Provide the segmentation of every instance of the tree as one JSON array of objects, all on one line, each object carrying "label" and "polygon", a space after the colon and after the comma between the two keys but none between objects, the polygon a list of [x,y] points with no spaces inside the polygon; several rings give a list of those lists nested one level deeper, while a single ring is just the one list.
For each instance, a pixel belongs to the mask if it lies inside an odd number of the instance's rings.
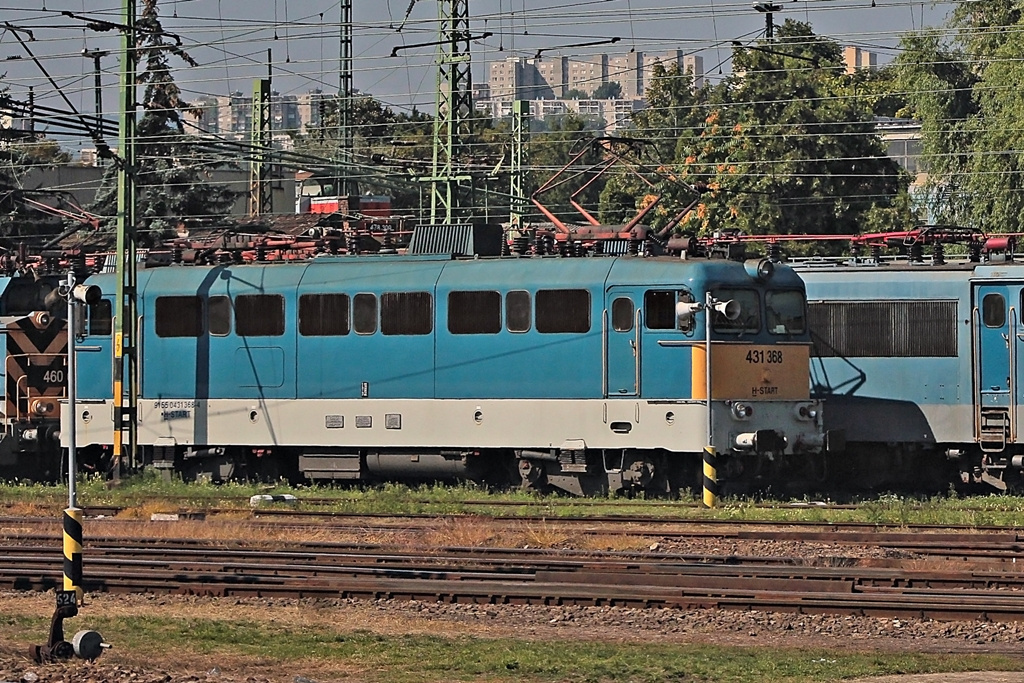
[{"label": "tree", "polygon": [[[136,127],[136,201],[140,244],[152,244],[174,233],[178,226],[193,220],[221,220],[238,197],[237,193],[222,185],[210,182],[212,171],[233,165],[229,159],[202,150],[199,139],[185,134],[183,120],[185,112],[199,117],[203,113],[186,102],[171,72],[170,57],[176,57],[190,66],[198,66],[197,62],[175,43],[169,41],[159,19],[157,0],[144,0],[143,8],[136,25],[136,52],[139,64],[146,67],[139,72],[136,83],[145,86],[142,102],[144,113]],[[116,166],[110,166],[92,209],[107,217],[116,213]]]},{"label": "tree", "polygon": [[650,137],[663,155],[676,135],[673,156],[659,171],[658,192],[663,198],[651,221],[657,226],[665,222],[696,196],[690,188],[706,188],[694,210],[683,219],[680,229],[703,234],[725,228],[737,228],[747,233],[840,234],[895,227],[906,227],[915,221],[906,193],[909,177],[888,157],[874,128],[871,108],[865,100],[847,95],[849,78],[843,73],[840,45],[815,36],[806,23],[789,20],[777,28],[775,41],[734,49],[734,73],[717,85],[692,92],[683,79],[654,78],[648,109],[635,116],[637,137]]},{"label": "tree", "polygon": [[622,87],[618,82],[610,81],[609,82],[603,83],[594,91],[593,99],[618,99],[622,98]]},{"label": "tree", "polygon": [[1004,0],[993,0],[982,3],[960,3],[955,9],[946,31],[931,31],[907,36],[902,43],[903,50],[897,61],[900,86],[908,92],[906,114],[922,121],[923,162],[926,170],[929,204],[935,221],[963,225],[989,231],[1020,231],[1024,225],[1024,161],[1019,150],[1024,149],[1024,101],[1020,89],[1024,73],[1019,57],[1024,47],[1024,15],[1017,4]]}]

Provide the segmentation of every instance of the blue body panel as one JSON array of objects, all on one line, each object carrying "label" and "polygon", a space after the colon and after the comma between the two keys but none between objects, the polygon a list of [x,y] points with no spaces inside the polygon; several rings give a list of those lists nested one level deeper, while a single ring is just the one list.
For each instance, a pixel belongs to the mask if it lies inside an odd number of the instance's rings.
[{"label": "blue body panel", "polygon": [[[475,398],[590,399],[608,397],[684,400],[691,398],[693,344],[703,341],[703,323],[688,333],[677,329],[647,329],[642,320],[645,292],[652,289],[693,292],[700,302],[709,287],[762,288],[741,265],[726,261],[630,258],[453,259],[436,257],[364,256],[315,259],[298,263],[208,267],[169,267],[139,272],[139,308],[142,318],[140,353],[142,399],[191,398]],[[534,319],[526,332],[509,332],[503,315],[501,329],[485,334],[452,334],[448,328],[448,297],[452,291],[527,291],[534,303],[538,290],[585,289],[590,295],[590,324],[587,333],[539,333]],[[430,292],[433,303],[433,327],[429,334],[399,335],[349,333],[335,336],[306,336],[298,334],[298,306],[301,295],[330,293],[382,295],[395,292]],[[155,333],[155,302],[158,296],[198,295],[202,297],[277,294],[284,296],[284,335],[267,337],[241,337],[233,327],[224,336],[158,337]],[[85,343],[102,350],[79,359],[79,394],[84,398],[110,398],[110,336],[86,338]],[[619,333],[611,328],[609,313],[614,299],[631,298],[640,325]],[[742,336],[724,334],[721,339],[759,344],[807,341],[807,334],[782,337],[763,331]],[[778,290],[802,290],[801,280],[791,269],[780,266],[768,286]],[[111,299],[117,281],[112,274],[90,279]]]},{"label": "blue body panel", "polygon": [[[826,428],[845,430],[849,441],[936,443],[936,433],[948,428],[946,438],[964,442],[974,440],[968,423],[959,427],[931,422],[924,415],[925,406],[935,413],[943,409],[970,408],[973,401],[972,392],[971,269],[846,267],[840,268],[798,268],[805,283],[810,307],[820,302],[937,301],[954,302],[956,313],[956,354],[950,356],[859,357],[811,357],[812,396],[826,399]],[[865,334],[882,334],[885,330],[865,330]]]},{"label": "blue body panel", "polygon": [[[434,396],[434,338],[436,330],[429,334],[393,336],[384,335],[379,328],[374,334],[364,335],[353,332],[343,336],[301,336],[297,337],[298,397],[359,398],[365,389],[365,396],[376,398],[426,398]],[[433,291],[446,259],[430,258],[403,259],[371,256],[334,259],[319,259],[307,264],[297,294],[318,293],[346,293],[353,297],[360,293],[377,294],[379,304],[380,295],[389,292]]]}]

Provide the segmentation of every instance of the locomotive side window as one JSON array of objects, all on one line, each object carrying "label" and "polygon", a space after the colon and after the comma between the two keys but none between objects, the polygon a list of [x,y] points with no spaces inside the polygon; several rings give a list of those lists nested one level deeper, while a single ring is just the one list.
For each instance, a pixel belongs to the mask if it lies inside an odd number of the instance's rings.
[{"label": "locomotive side window", "polygon": [[95,303],[88,306],[87,313],[89,325],[89,334],[96,336],[108,336],[112,334],[112,301],[102,298]]},{"label": "locomotive side window", "polygon": [[572,290],[539,290],[536,294],[536,330],[542,333],[585,333],[590,331],[590,291],[574,289]]},{"label": "locomotive side window", "polygon": [[448,296],[448,319],[447,323],[449,332],[453,334],[494,334],[499,332],[501,328],[501,295],[496,291],[451,291]]},{"label": "locomotive side window", "polygon": [[381,298],[381,332],[385,335],[421,335],[430,334],[433,329],[433,315],[432,298],[430,292],[402,292],[400,293],[384,293]]},{"label": "locomotive side window", "polygon": [[214,336],[227,336],[231,330],[231,320],[232,314],[230,298],[226,296],[213,296],[208,299],[207,306],[207,316],[209,333]]},{"label": "locomotive side window", "polygon": [[330,293],[326,294],[304,294],[299,297],[299,334],[305,336],[341,336],[349,334],[349,296],[345,294]]},{"label": "locomotive side window", "polygon": [[650,290],[644,293],[644,318],[647,329],[675,329],[677,323],[675,310],[676,292],[668,290]]},{"label": "locomotive side window", "polygon": [[284,334],[284,297],[280,295],[238,295],[235,300],[235,326],[238,336],[280,336]]},{"label": "locomotive side window", "polygon": [[163,296],[156,298],[155,307],[155,329],[157,336],[166,338],[173,337],[199,337],[203,331],[203,313],[202,298],[197,296]]},{"label": "locomotive side window", "polygon": [[760,310],[760,300],[757,290],[736,288],[722,288],[712,290],[712,297],[721,302],[733,301],[738,305],[739,315],[732,321],[719,311],[714,311],[712,319],[713,328],[716,332],[737,333],[757,332],[761,329]]},{"label": "locomotive side window", "polygon": [[798,291],[769,291],[766,295],[766,314],[768,331],[773,334],[799,334],[804,332],[806,328],[805,311],[805,299],[802,293]]},{"label": "locomotive side window", "polygon": [[626,297],[615,298],[612,304],[612,326],[615,332],[627,332],[633,330],[634,320],[634,308],[632,300]]},{"label": "locomotive side window", "polygon": [[999,328],[1004,326],[1006,322],[1006,305],[1004,297],[1000,294],[992,293],[987,295],[983,298],[982,305],[982,318],[985,326],[991,328]]},{"label": "locomotive side window", "polygon": [[363,294],[356,294],[353,300],[353,325],[355,333],[367,335],[375,333],[377,328],[377,297],[373,294],[361,293]]},{"label": "locomotive side window", "polygon": [[528,332],[531,326],[531,300],[529,292],[520,290],[515,290],[506,293],[506,326],[509,332]]}]

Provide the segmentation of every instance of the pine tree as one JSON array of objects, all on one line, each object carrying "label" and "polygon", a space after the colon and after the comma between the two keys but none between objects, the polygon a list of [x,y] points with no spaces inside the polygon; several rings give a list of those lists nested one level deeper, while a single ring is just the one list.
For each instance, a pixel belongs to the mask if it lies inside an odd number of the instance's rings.
[{"label": "pine tree", "polygon": [[[199,64],[162,28],[156,0],[144,0],[142,11],[136,24],[137,84],[145,86],[142,101],[144,112],[137,125],[135,179],[137,192],[136,201],[140,244],[152,244],[174,234],[179,226],[187,227],[191,221],[222,221],[240,194],[223,185],[210,182],[213,171],[234,166],[230,160],[202,150],[200,138],[185,132],[184,114],[202,115],[201,110],[192,107],[184,98],[171,70],[171,58],[176,58],[193,67]],[[110,167],[92,210],[105,216],[113,216],[116,211],[116,167]]]}]

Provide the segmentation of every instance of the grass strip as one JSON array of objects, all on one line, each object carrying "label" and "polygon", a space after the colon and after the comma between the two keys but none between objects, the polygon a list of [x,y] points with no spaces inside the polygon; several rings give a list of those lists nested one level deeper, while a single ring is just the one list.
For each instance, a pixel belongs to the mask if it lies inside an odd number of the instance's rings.
[{"label": "grass strip", "polygon": [[[684,644],[517,640],[415,635],[381,635],[365,630],[343,632],[321,627],[282,626],[267,622],[155,617],[98,618],[92,614],[88,627],[101,631],[108,642],[140,658],[151,654],[156,662],[166,656],[166,644],[173,643],[177,662],[189,662],[192,655],[272,661],[292,676],[322,676],[334,668],[367,681],[421,682],[426,681],[628,682],[635,683],[675,681],[723,683],[754,681],[761,683],[790,683],[840,680],[873,675],[995,670],[1024,670],[1024,662],[1007,656],[870,652],[765,647],[730,647]],[[8,615],[0,618],[10,639],[28,641],[46,631],[47,623],[40,618]]]},{"label": "grass strip", "polygon": [[[294,487],[235,484],[215,485],[164,481],[151,473],[123,479],[120,487],[110,489],[102,479],[83,478],[77,494],[80,506],[110,505],[125,508],[119,516],[146,519],[154,512],[247,507],[250,495],[291,493],[299,499],[296,509],[351,514],[392,514],[525,516],[584,517],[613,515],[662,517],[674,520],[717,519],[739,521],[758,520],[780,522],[852,522],[885,525],[931,524],[935,525],[1016,526],[1024,513],[1024,498],[1016,496],[981,496],[962,498],[952,493],[943,496],[915,497],[884,494],[861,500],[843,501],[856,504],[856,508],[834,508],[811,505],[809,500],[725,499],[715,511],[697,507],[695,498],[686,497],[676,500],[650,500],[621,498],[583,499],[553,495],[544,496],[518,491],[492,493],[473,485],[429,485],[414,487],[398,484],[335,488],[323,486]],[[0,499],[11,513],[49,514],[66,506],[66,486],[47,486],[35,484],[0,484]]]}]

